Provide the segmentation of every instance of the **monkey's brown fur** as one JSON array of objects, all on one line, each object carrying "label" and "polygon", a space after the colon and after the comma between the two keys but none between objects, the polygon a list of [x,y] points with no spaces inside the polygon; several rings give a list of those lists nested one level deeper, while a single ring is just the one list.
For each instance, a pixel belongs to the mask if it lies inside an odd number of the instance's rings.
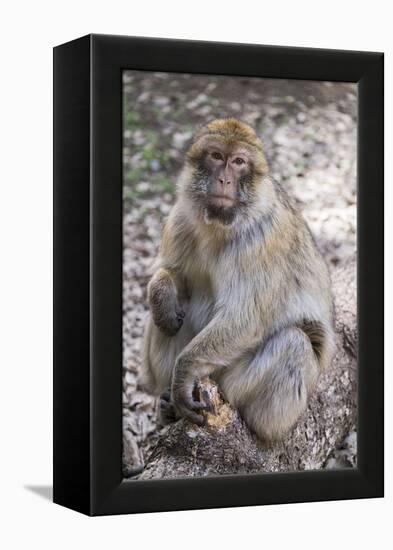
[{"label": "monkey's brown fur", "polygon": [[145,333],[142,383],[148,391],[158,395],[171,387],[171,402],[177,414],[199,424],[203,421],[199,410],[208,404],[195,401],[193,390],[196,380],[209,374],[216,379],[221,390],[232,406],[237,407],[248,425],[264,441],[282,437],[294,424],[306,407],[308,396],[315,386],[319,374],[330,362],[333,347],[332,306],[328,271],[316,247],[306,224],[284,189],[270,177],[261,142],[250,127],[234,119],[213,121],[198,133],[188,152],[184,168],[178,182],[177,200],[165,226],[156,271],[148,286],[148,294],[151,313]]},{"label": "monkey's brown fur", "polygon": [[234,119],[226,119],[222,120],[218,119],[213,121],[199,131],[196,135],[194,141],[187,154],[187,159],[192,163],[199,159],[208,140],[212,138],[216,138],[225,143],[231,145],[243,145],[250,148],[255,157],[254,169],[258,176],[267,173],[268,168],[262,144],[252,128]]}]

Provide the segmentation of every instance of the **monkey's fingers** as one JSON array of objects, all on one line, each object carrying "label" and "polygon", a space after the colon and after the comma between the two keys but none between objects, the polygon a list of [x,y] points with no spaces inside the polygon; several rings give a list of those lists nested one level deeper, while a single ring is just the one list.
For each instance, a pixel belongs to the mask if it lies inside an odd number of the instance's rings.
[{"label": "monkey's fingers", "polygon": [[182,417],[199,426],[203,426],[203,425],[205,421],[203,416],[186,407],[179,407],[178,409],[180,414]]},{"label": "monkey's fingers", "polygon": [[175,336],[182,326],[183,324],[183,318],[179,316],[175,315],[176,316],[169,316],[163,320],[162,319],[154,320],[157,327],[165,334],[170,337]]},{"label": "monkey's fingers", "polygon": [[160,400],[163,400],[167,402],[170,402],[170,389],[166,389],[160,396]]},{"label": "monkey's fingers", "polygon": [[160,405],[161,409],[168,410],[174,406],[168,401],[164,399],[160,399]]},{"label": "monkey's fingers", "polygon": [[176,400],[176,406],[181,416],[200,426],[204,425],[204,417],[196,411],[204,410],[206,406],[203,402],[199,401],[187,396],[182,396],[182,398]]},{"label": "monkey's fingers", "polygon": [[208,410],[209,408],[209,406],[203,402],[199,401],[193,401],[190,406],[191,409],[194,410]]}]

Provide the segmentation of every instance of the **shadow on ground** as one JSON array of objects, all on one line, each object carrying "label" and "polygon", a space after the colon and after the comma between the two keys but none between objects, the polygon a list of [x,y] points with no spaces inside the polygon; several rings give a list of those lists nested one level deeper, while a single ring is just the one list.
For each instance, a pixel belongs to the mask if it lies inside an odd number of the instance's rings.
[{"label": "shadow on ground", "polygon": [[45,499],[48,500],[52,501],[53,497],[53,488],[52,486],[38,485],[25,485],[24,488],[29,491],[36,494]]}]

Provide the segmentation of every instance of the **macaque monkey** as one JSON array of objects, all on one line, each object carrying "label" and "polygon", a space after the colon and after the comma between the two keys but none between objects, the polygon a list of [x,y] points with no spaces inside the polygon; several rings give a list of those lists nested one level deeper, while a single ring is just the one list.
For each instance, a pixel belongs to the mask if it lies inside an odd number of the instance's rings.
[{"label": "macaque monkey", "polygon": [[233,407],[237,408],[248,426],[262,441],[271,441],[282,437],[295,423],[306,408],[308,397],[315,386],[319,375],[330,363],[333,348],[332,303],[328,270],[301,215],[283,187],[270,177],[262,145],[252,128],[234,119],[215,120],[198,132],[186,156],[185,165],[178,182],[176,202],[165,225],[155,273],[148,286],[148,299],[151,313],[145,333],[141,386],[155,395],[163,394],[162,413],[166,419],[185,418],[199,425],[203,424],[202,410],[210,404],[196,400],[194,388],[198,379],[210,375],[217,383],[223,395]]}]

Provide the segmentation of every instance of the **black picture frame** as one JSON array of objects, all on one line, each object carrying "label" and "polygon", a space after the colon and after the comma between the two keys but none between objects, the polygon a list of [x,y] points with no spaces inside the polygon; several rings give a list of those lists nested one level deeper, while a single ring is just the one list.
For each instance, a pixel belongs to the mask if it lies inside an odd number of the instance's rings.
[{"label": "black picture frame", "polygon": [[[383,103],[383,53],[378,53],[220,43],[99,35],[89,35],[54,48],[54,502],[89,515],[98,515],[376,497],[383,496],[384,463],[383,440]],[[144,481],[122,480],[122,91],[122,73],[123,69],[350,82],[358,84],[358,467],[353,469]]]}]

